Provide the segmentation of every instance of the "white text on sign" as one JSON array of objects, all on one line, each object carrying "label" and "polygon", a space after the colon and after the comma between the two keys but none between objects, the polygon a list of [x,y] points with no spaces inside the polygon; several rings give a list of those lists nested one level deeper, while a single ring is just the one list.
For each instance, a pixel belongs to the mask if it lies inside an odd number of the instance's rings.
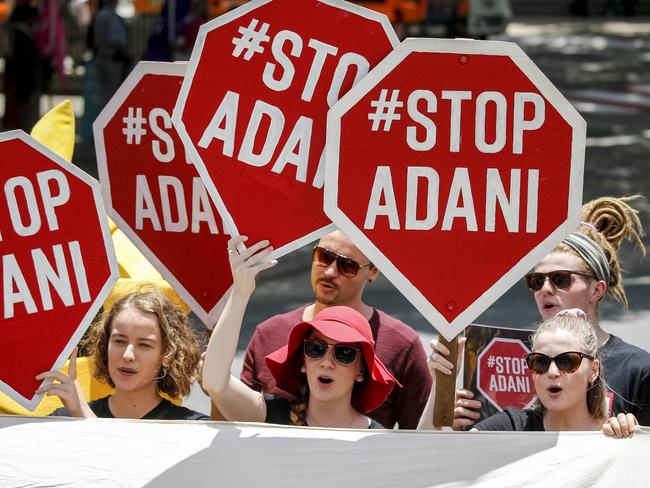
[{"label": "white text on sign", "polygon": [[[135,182],[135,228],[142,231],[145,227],[145,221],[149,222],[152,228],[157,231],[176,232],[184,232],[189,229],[191,233],[199,234],[204,223],[211,234],[218,234],[219,230],[206,188],[198,176],[192,179],[192,188],[188,203],[182,180],[174,175],[160,175],[153,179],[143,174],[137,174]],[[176,156],[173,138],[170,133],[173,129],[171,118],[168,112],[161,108],[152,108],[145,119],[141,107],[128,107],[128,116],[123,118],[124,126],[123,130],[127,144],[141,144],[142,138],[147,132],[143,126],[148,124],[152,136],[150,144],[152,154],[159,163],[171,163]],[[160,207],[156,207],[156,201],[160,201]],[[190,164],[185,156],[185,163]]]},{"label": "white text on sign", "polygon": [[[240,92],[227,91],[202,134],[197,146],[207,150],[216,139],[222,142],[222,155],[229,157],[236,157],[239,162],[256,167],[265,167],[273,161],[271,173],[283,174],[290,165],[294,168],[296,181],[305,183],[313,150],[312,140],[313,118],[303,115],[288,124],[282,108],[260,99],[256,100],[250,114],[240,114]],[[291,89],[300,94],[300,101],[312,102],[316,89],[322,81],[324,67],[330,62],[334,72],[327,88],[327,104],[330,108],[338,101],[346,76],[354,70],[354,85],[369,71],[369,62],[362,55],[352,52],[340,53],[338,47],[313,38],[305,40],[298,34],[289,30],[283,30],[271,35],[269,24],[252,19],[247,27],[241,26],[238,31],[241,35],[233,38],[233,56],[247,63],[255,54],[264,52],[268,42],[273,60],[265,63],[261,76],[264,86],[274,92],[282,92]],[[311,183],[314,188],[322,188],[324,180],[324,147],[318,155],[318,165]],[[295,62],[309,62],[309,70],[305,79],[297,79]],[[242,140],[236,140],[235,136],[238,120],[244,120],[246,127]],[[274,159],[281,137],[288,132],[287,139]]]},{"label": "white text on sign", "polygon": [[[442,182],[449,190],[446,204],[440,205],[439,199],[441,183],[439,174],[434,168],[426,166],[411,166],[407,168],[406,200],[401,206],[404,217],[402,222],[393,184],[391,166],[377,166],[364,224],[364,229],[375,229],[377,217],[386,217],[389,229],[430,230],[437,225],[442,214],[441,231],[451,231],[455,225],[464,225],[466,231],[478,232],[476,201],[471,182],[484,177],[486,182],[485,191],[483,232],[496,232],[497,206],[501,212],[508,232],[517,233],[523,228],[527,234],[537,232],[539,169],[529,169],[522,174],[522,169],[514,168],[508,172],[494,168],[486,168],[483,174],[470,173],[470,169],[462,166],[456,168],[450,182]],[[505,95],[494,91],[483,91],[475,97],[471,91],[442,90],[439,96],[429,90],[414,90],[408,96],[406,102],[407,114],[416,125],[407,125],[404,134],[408,146],[415,151],[430,151],[436,146],[439,127],[448,130],[449,147],[443,148],[451,153],[459,153],[464,139],[461,132],[464,107],[473,105],[464,111],[474,114],[473,144],[481,153],[492,154],[502,152],[505,148],[508,130],[506,126],[508,103]],[[515,92],[512,105],[512,143],[509,149],[514,154],[522,154],[524,150],[524,134],[541,128],[545,119],[545,102],[539,94],[530,92]],[[400,89],[382,89],[378,99],[370,102],[372,110],[368,115],[372,131],[380,131],[383,122],[383,131],[392,131],[392,121],[400,120],[404,102],[400,100]],[[449,117],[439,117],[438,123],[428,115],[439,113],[440,103],[446,103]],[[495,128],[494,141],[487,141],[487,126]],[[488,107],[494,105],[494,120],[487,121]],[[520,225],[520,210],[525,207],[525,225]],[[424,216],[418,217],[419,206],[424,207]],[[528,105],[532,110],[532,116],[525,118]],[[527,193],[522,195],[522,182],[526,183]],[[509,179],[509,190],[504,183],[505,177]]]},{"label": "white text on sign", "polygon": [[[402,206],[404,213],[404,230],[431,230],[439,223],[439,208],[445,207],[440,231],[452,231],[455,225],[463,225],[466,230],[472,232],[479,232],[475,202],[471,180],[477,175],[471,175],[468,167],[456,167],[451,182],[444,182],[449,188],[447,203],[441,206],[439,200],[441,181],[437,170],[427,166],[407,167],[407,177],[406,200]],[[527,192],[525,198],[521,193],[522,170],[512,168],[509,175],[510,183],[508,193],[504,187],[502,171],[496,168],[486,168],[485,173],[486,183],[484,207],[484,232],[495,232],[496,226],[497,206],[501,210],[508,232],[515,233],[520,232],[520,205],[525,204],[525,232],[530,233],[537,232],[539,170],[535,169],[528,170],[524,176],[527,181]],[[387,219],[389,228],[395,231],[402,228],[399,209],[394,190],[391,166],[377,166],[364,223],[364,229],[374,229],[379,216]],[[419,204],[425,209],[424,216],[417,217]],[[420,199],[419,192],[426,186],[426,197]]]},{"label": "white text on sign", "polygon": [[[28,314],[54,309],[52,290],[56,293],[65,306],[75,305],[74,284],[80,304],[91,300],[80,242],[76,241],[54,244],[46,250],[42,248],[31,248],[29,262],[24,261],[13,253],[2,255],[2,275],[3,319],[9,319],[15,317],[17,305],[21,304]],[[66,204],[70,198],[70,188],[65,174],[57,169],[36,173],[36,185],[26,176],[18,176],[8,179],[4,186],[4,193],[13,232],[21,238],[36,236],[41,232],[55,232],[59,230],[57,208]],[[36,276],[36,284],[29,285],[23,271],[27,268],[31,268]],[[72,277],[66,263],[66,257],[72,264]],[[41,210],[45,217],[45,229],[41,217]],[[49,259],[49,255],[53,256],[53,262]]]},{"label": "white text on sign", "polygon": [[490,355],[487,360],[487,367],[495,371],[490,373],[489,386],[489,390],[493,392],[508,393],[531,393],[531,383],[525,358],[515,358],[504,356],[500,356]]},{"label": "white text on sign", "polygon": [[[428,151],[436,147],[438,127],[448,128],[449,152],[460,152],[461,142],[465,140],[461,131],[464,109],[475,115],[474,145],[480,152],[490,154],[501,152],[506,145],[508,101],[504,95],[495,91],[485,91],[478,94],[475,99],[472,91],[443,90],[439,97],[431,90],[415,90],[407,97],[407,112],[412,121],[419,125],[410,125],[406,127],[406,141],[410,148],[416,151]],[[541,95],[533,92],[515,92],[512,104],[512,154],[522,154],[524,150],[524,135],[526,131],[533,131],[541,128],[545,120],[545,103]],[[375,110],[368,113],[368,119],[372,121],[371,131],[378,132],[382,121],[384,125],[383,131],[390,131],[394,120],[401,120],[401,115],[397,110],[403,107],[403,102],[399,100],[399,89],[393,89],[389,100],[387,89],[382,89],[378,100],[371,101],[371,106]],[[435,114],[439,112],[439,99],[449,104],[449,117],[438,121],[439,126],[426,114]],[[494,141],[487,142],[487,125],[495,128]],[[494,105],[494,120],[487,120],[488,105]],[[527,106],[532,106],[533,116],[527,120],[525,116]],[[420,110],[420,102],[425,102],[426,108],[424,112]],[[424,137],[418,137],[418,132],[424,131]],[[464,108],[469,105],[473,105],[468,109]]]}]

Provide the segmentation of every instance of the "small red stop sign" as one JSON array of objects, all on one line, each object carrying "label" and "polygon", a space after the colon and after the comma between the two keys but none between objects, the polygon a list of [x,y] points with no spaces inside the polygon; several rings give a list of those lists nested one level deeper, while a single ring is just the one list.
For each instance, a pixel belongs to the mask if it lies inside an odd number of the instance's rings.
[{"label": "small red stop sign", "polygon": [[501,410],[509,406],[520,408],[524,408],[531,404],[535,397],[535,392],[531,373],[527,366],[525,358],[529,350],[519,339],[494,338],[478,356],[477,383],[479,391],[496,407]]}]

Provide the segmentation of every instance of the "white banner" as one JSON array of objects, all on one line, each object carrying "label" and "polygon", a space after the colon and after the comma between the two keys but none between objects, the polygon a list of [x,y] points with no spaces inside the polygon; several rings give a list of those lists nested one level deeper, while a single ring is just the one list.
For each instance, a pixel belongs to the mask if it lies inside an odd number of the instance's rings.
[{"label": "white banner", "polygon": [[157,488],[299,486],[308,488],[346,486],[381,487],[586,487],[650,487],[650,429],[636,433],[632,439],[610,439],[597,432],[549,433],[474,433],[395,431],[359,431],[268,426],[260,424],[233,424],[214,422],[168,422],[97,419],[89,420],[0,416],[0,488],[83,487],[153,487]]}]

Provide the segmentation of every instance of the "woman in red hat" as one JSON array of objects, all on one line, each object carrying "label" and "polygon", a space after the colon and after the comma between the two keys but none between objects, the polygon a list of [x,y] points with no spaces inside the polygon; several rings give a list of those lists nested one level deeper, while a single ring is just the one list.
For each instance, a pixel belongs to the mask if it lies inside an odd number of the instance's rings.
[{"label": "woman in red hat", "polygon": [[228,250],[234,283],[232,293],[210,339],[204,361],[202,385],[226,420],[346,428],[383,428],[380,424],[364,415],[384,402],[396,381],[375,355],[371,329],[366,319],[352,308],[339,306],[329,307],[317,314],[313,320],[296,324],[292,330],[287,345],[267,356],[266,362],[279,387],[295,397],[292,402],[281,398],[270,398],[250,388],[230,373],[246,306],[255,287],[255,278],[260,271],[274,266],[277,262],[267,260],[273,249],[267,241],[262,241],[239,253],[236,248],[248,239],[242,236],[229,240]]}]

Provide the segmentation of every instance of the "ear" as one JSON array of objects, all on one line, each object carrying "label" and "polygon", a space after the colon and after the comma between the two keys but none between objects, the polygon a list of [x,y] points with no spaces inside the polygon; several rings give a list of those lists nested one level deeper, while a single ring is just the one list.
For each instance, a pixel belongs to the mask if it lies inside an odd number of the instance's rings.
[{"label": "ear", "polygon": [[592,363],[590,380],[590,384],[592,384],[598,379],[600,370],[600,361],[599,359],[595,359]]},{"label": "ear", "polygon": [[368,281],[369,283],[375,280],[379,275],[379,270],[376,266],[372,266],[374,267],[369,271],[368,277]]},{"label": "ear", "polygon": [[592,295],[593,302],[596,303],[600,301],[603,298],[607,291],[607,285],[605,281],[603,280],[598,280],[594,288]]}]

